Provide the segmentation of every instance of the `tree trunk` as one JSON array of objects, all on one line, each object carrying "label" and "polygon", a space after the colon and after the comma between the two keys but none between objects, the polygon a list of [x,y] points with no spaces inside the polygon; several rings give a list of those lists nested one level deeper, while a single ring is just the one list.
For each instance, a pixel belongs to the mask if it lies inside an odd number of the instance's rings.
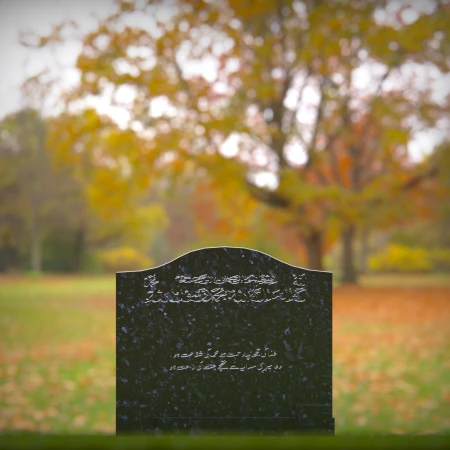
[{"label": "tree trunk", "polygon": [[38,273],[42,272],[42,234],[39,223],[33,227],[32,233],[31,252],[31,268],[33,272]]},{"label": "tree trunk", "polygon": [[9,245],[5,248],[6,262],[6,266],[5,264],[6,271],[14,273],[18,273],[21,271],[19,253],[17,247],[13,245]]},{"label": "tree trunk", "polygon": [[85,238],[86,234],[84,229],[81,227],[75,231],[74,246],[73,261],[72,268],[73,272],[79,273],[82,270],[83,260],[85,249],[86,240]]},{"label": "tree trunk", "polygon": [[13,241],[7,230],[2,237],[0,241],[0,272],[12,272],[16,271],[19,267],[19,261],[17,249],[14,245]]},{"label": "tree trunk", "polygon": [[354,225],[349,225],[344,228],[341,235],[342,243],[342,282],[344,283],[357,284],[357,274],[355,268],[353,247],[356,229]]},{"label": "tree trunk", "polygon": [[363,227],[361,231],[361,240],[360,245],[361,243],[360,252],[360,273],[364,274],[367,273],[368,268],[369,246],[369,230],[367,227]]},{"label": "tree trunk", "polygon": [[308,268],[312,270],[323,270],[322,258],[323,256],[322,251],[323,238],[322,233],[318,231],[313,231],[309,233],[302,236],[303,241],[306,247],[308,258]]}]

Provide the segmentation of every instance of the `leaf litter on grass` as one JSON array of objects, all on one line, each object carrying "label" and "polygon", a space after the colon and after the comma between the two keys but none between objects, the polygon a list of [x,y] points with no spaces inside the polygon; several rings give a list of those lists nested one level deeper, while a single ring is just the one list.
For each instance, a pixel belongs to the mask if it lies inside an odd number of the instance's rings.
[{"label": "leaf litter on grass", "polygon": [[[10,318],[1,322],[2,341],[0,345],[0,430],[16,430],[50,432],[87,432],[96,430],[114,432],[115,390],[115,305],[114,296],[109,295],[109,308],[105,307],[105,295],[101,296],[101,303],[96,298],[90,301],[75,295],[72,289],[62,296],[56,305],[55,295],[47,295],[48,286],[37,285],[33,297],[24,296],[20,308],[11,302],[0,303],[2,316]],[[105,414],[109,419],[107,428],[104,419]],[[57,286],[64,293],[64,284]]]},{"label": "leaf litter on grass", "polygon": [[443,361],[450,360],[450,333],[447,325],[450,321],[449,288],[396,288],[376,287],[366,288],[342,287],[335,290],[334,305],[334,373],[336,430],[343,424],[343,429],[349,431],[354,426],[385,432],[418,433],[431,431],[435,433],[450,431],[447,419],[450,415],[450,405],[446,398],[450,381],[450,373]]},{"label": "leaf litter on grass", "polygon": [[[339,286],[333,291],[334,412],[337,434],[362,430],[386,433],[436,433],[450,430],[450,334],[447,330],[450,322],[450,287],[417,287],[413,289],[388,287],[357,287]],[[25,296],[20,307],[1,310],[0,331],[7,338],[0,343],[0,430],[22,430],[46,432],[94,432],[113,433],[115,429],[115,306],[113,287],[103,292],[98,286],[93,294],[85,284],[82,295],[73,293],[73,283],[64,295],[64,281],[58,279],[58,297],[46,295],[53,285],[47,281],[34,290],[33,299]],[[42,314],[38,316],[26,316],[27,310],[36,311],[36,301]]]}]

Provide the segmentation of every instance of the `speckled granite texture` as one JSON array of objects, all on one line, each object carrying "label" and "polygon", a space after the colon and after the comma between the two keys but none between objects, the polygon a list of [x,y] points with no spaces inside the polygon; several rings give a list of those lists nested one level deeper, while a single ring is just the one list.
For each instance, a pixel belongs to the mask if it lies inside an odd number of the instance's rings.
[{"label": "speckled granite texture", "polygon": [[334,434],[334,420],[332,416],[332,273],[311,271],[289,265],[260,252],[244,248],[218,247],[193,251],[159,267],[142,271],[117,273],[117,346],[116,433],[139,431],[152,433],[188,431],[201,432],[256,432],[261,434],[299,432]]}]

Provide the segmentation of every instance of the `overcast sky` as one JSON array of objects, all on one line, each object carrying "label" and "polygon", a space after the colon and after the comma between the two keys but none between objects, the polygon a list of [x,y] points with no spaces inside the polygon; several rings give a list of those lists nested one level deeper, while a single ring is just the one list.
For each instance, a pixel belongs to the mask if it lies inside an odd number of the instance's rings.
[{"label": "overcast sky", "polygon": [[[49,52],[42,51],[37,54],[21,46],[19,42],[19,33],[28,30],[44,34],[49,32],[52,26],[66,19],[71,19],[80,24],[82,30],[89,30],[94,28],[96,24],[96,17],[102,17],[113,10],[113,3],[109,0],[88,1],[84,0],[72,1],[64,0],[0,0],[0,58],[3,70],[0,75],[0,117],[21,107],[20,85],[27,77],[35,74],[46,66],[51,65],[55,68],[53,55]],[[430,151],[440,138],[439,132],[433,131],[418,134],[416,139],[409,145],[411,156],[416,160],[420,159],[422,153]],[[65,65],[69,66],[74,63],[80,48],[79,44],[74,42],[65,46],[63,51],[58,52],[58,59]],[[443,96],[450,93],[450,82],[449,77],[441,77],[434,86],[436,96]],[[117,109],[111,109],[106,103],[100,106],[101,112],[109,114],[118,121],[122,120],[127,115]],[[65,76],[66,81],[70,83],[76,80],[76,72],[66,71]],[[363,72],[360,77],[365,78]]]}]

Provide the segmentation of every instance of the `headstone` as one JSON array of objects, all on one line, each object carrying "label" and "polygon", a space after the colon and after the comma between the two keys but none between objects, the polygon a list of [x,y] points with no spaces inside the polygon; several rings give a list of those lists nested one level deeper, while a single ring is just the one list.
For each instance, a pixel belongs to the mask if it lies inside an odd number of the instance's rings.
[{"label": "headstone", "polygon": [[193,251],[159,267],[141,271],[117,273],[117,343],[116,432],[172,433],[181,431],[278,433],[305,432],[316,434],[334,434],[334,420],[332,416],[332,273],[307,270],[287,264],[259,251],[232,247],[216,247]]}]

